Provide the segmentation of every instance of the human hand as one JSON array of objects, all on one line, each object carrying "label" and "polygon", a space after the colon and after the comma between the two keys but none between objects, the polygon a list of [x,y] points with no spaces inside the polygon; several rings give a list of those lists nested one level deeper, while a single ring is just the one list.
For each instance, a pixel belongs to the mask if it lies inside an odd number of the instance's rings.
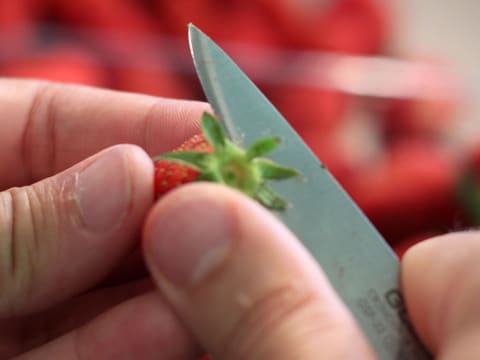
[{"label": "human hand", "polygon": [[[148,217],[144,231],[144,252],[154,280],[188,327],[215,359],[374,359],[376,356],[348,310],[337,296],[320,268],[293,235],[269,212],[253,201],[242,196],[235,191],[212,184],[189,184],[167,195],[155,205]],[[405,256],[402,269],[403,289],[414,327],[432,352],[442,359],[477,359],[480,355],[480,306],[478,302],[480,291],[480,233],[453,234],[427,241],[411,249]]]},{"label": "human hand", "polygon": [[[193,357],[198,350],[194,340],[151,284],[141,266],[138,246],[145,215],[153,203],[153,165],[148,154],[157,154],[170,149],[199,130],[198,121],[207,107],[202,103],[176,101],[81,87],[12,80],[0,80],[0,113],[2,117],[0,139],[0,359],[16,356],[20,359],[146,359]],[[128,142],[135,145],[112,145]]]},{"label": "human hand", "polygon": [[[38,83],[2,81],[0,86],[0,107],[6,119],[0,137],[0,156],[1,190],[16,185],[33,185],[0,193],[1,266],[0,327],[0,358],[39,359],[63,358],[82,359],[192,359],[199,350],[198,344],[218,358],[290,359],[295,358],[374,358],[373,353],[348,311],[335,294],[321,270],[297,240],[270,212],[234,191],[213,184],[191,184],[168,194],[150,210],[152,203],[152,164],[140,147],[118,146],[97,154],[100,150],[116,143],[139,144],[153,154],[162,152],[198,131],[197,121],[205,108],[203,104],[177,102],[91,89],[56,85],[40,90]],[[477,307],[474,296],[480,287],[477,280],[478,234],[456,234],[454,239],[441,238],[418,246],[407,254],[403,270],[405,296],[413,322],[422,338],[435,353],[454,359],[479,356],[476,346]],[[145,256],[154,279],[163,293],[153,290],[148,280],[138,280],[137,263],[131,254],[138,241],[146,213],[148,218],[143,230]],[[80,191],[94,198],[88,208],[96,213],[92,220],[86,221],[78,186],[85,172],[91,168],[103,181],[93,187],[81,186]],[[107,172],[107,181],[121,183],[118,190],[112,182],[105,191],[101,166],[94,167],[107,156],[116,168]],[[104,281],[120,265],[120,271]],[[15,154],[11,149],[24,149]],[[120,196],[127,193],[128,201]],[[112,171],[117,177],[110,180]]]}]

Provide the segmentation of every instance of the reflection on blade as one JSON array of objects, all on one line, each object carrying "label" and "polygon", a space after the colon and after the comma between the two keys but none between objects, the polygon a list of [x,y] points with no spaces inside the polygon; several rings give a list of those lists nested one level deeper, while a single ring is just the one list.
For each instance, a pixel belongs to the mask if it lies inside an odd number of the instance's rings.
[{"label": "reflection on blade", "polygon": [[286,211],[277,213],[278,217],[295,233],[321,265],[336,290],[354,315],[381,359],[426,359],[430,358],[411,330],[405,315],[405,310],[399,288],[399,262],[382,237],[281,115],[231,59],[210,39],[193,25],[190,25],[190,44],[196,69],[207,98],[234,142],[248,145],[260,137],[273,135],[282,137],[282,144],[271,158],[279,163],[296,168],[305,176],[302,180],[291,180],[272,185],[273,189],[291,204]]}]

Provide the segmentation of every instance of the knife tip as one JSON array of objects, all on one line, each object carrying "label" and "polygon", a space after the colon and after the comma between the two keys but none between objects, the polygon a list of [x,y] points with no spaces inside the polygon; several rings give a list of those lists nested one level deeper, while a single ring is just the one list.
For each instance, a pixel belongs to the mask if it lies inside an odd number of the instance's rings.
[{"label": "knife tip", "polygon": [[188,30],[189,34],[192,34],[194,32],[200,32],[199,28],[194,24],[191,22],[189,23],[188,24]]},{"label": "knife tip", "polygon": [[193,23],[189,23],[188,26],[188,35],[190,46],[191,48],[193,39],[202,33],[200,29],[195,25]]}]

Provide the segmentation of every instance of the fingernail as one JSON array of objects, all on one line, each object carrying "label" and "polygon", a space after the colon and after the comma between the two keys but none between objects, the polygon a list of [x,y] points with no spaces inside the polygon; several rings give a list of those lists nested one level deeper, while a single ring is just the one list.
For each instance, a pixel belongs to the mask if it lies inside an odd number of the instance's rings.
[{"label": "fingernail", "polygon": [[105,231],[110,229],[121,223],[127,212],[131,197],[130,181],[128,169],[127,161],[122,152],[116,149],[112,149],[99,156],[99,158],[80,173],[77,185],[77,193],[81,216],[84,224],[86,228],[92,231]]},{"label": "fingernail", "polygon": [[230,252],[232,245],[233,222],[226,205],[220,200],[214,198],[214,194],[205,194],[193,199],[183,199],[166,211],[162,213],[151,232],[151,257],[157,270],[169,281],[179,287],[188,287],[199,283],[224,262]]}]

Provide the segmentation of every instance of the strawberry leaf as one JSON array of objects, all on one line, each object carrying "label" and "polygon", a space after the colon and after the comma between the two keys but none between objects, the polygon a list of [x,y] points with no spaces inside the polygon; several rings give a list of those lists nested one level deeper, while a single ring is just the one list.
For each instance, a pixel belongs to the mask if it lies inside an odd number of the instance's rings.
[{"label": "strawberry leaf", "polygon": [[285,166],[279,165],[267,159],[255,159],[255,163],[258,167],[260,171],[262,178],[266,180],[280,180],[300,176],[300,173],[294,169]]},{"label": "strawberry leaf", "polygon": [[264,138],[257,141],[248,148],[246,154],[246,158],[248,161],[260,156],[266,155],[276,149],[280,142],[280,139],[276,137],[272,137],[270,138]]},{"label": "strawberry leaf", "polygon": [[224,148],[226,143],[226,136],[220,124],[210,113],[204,112],[202,119],[202,130],[204,134],[206,139],[213,148],[218,151]]},{"label": "strawberry leaf", "polygon": [[255,196],[260,203],[268,208],[276,210],[281,210],[285,209],[287,205],[286,201],[273,192],[271,189],[266,186],[260,186]]},{"label": "strawberry leaf", "polygon": [[178,152],[174,152],[164,153],[156,159],[161,160],[169,160],[177,162],[183,163],[197,170],[204,170],[205,165],[208,161],[208,159],[211,155],[208,153],[204,153],[196,151],[180,151]]}]

